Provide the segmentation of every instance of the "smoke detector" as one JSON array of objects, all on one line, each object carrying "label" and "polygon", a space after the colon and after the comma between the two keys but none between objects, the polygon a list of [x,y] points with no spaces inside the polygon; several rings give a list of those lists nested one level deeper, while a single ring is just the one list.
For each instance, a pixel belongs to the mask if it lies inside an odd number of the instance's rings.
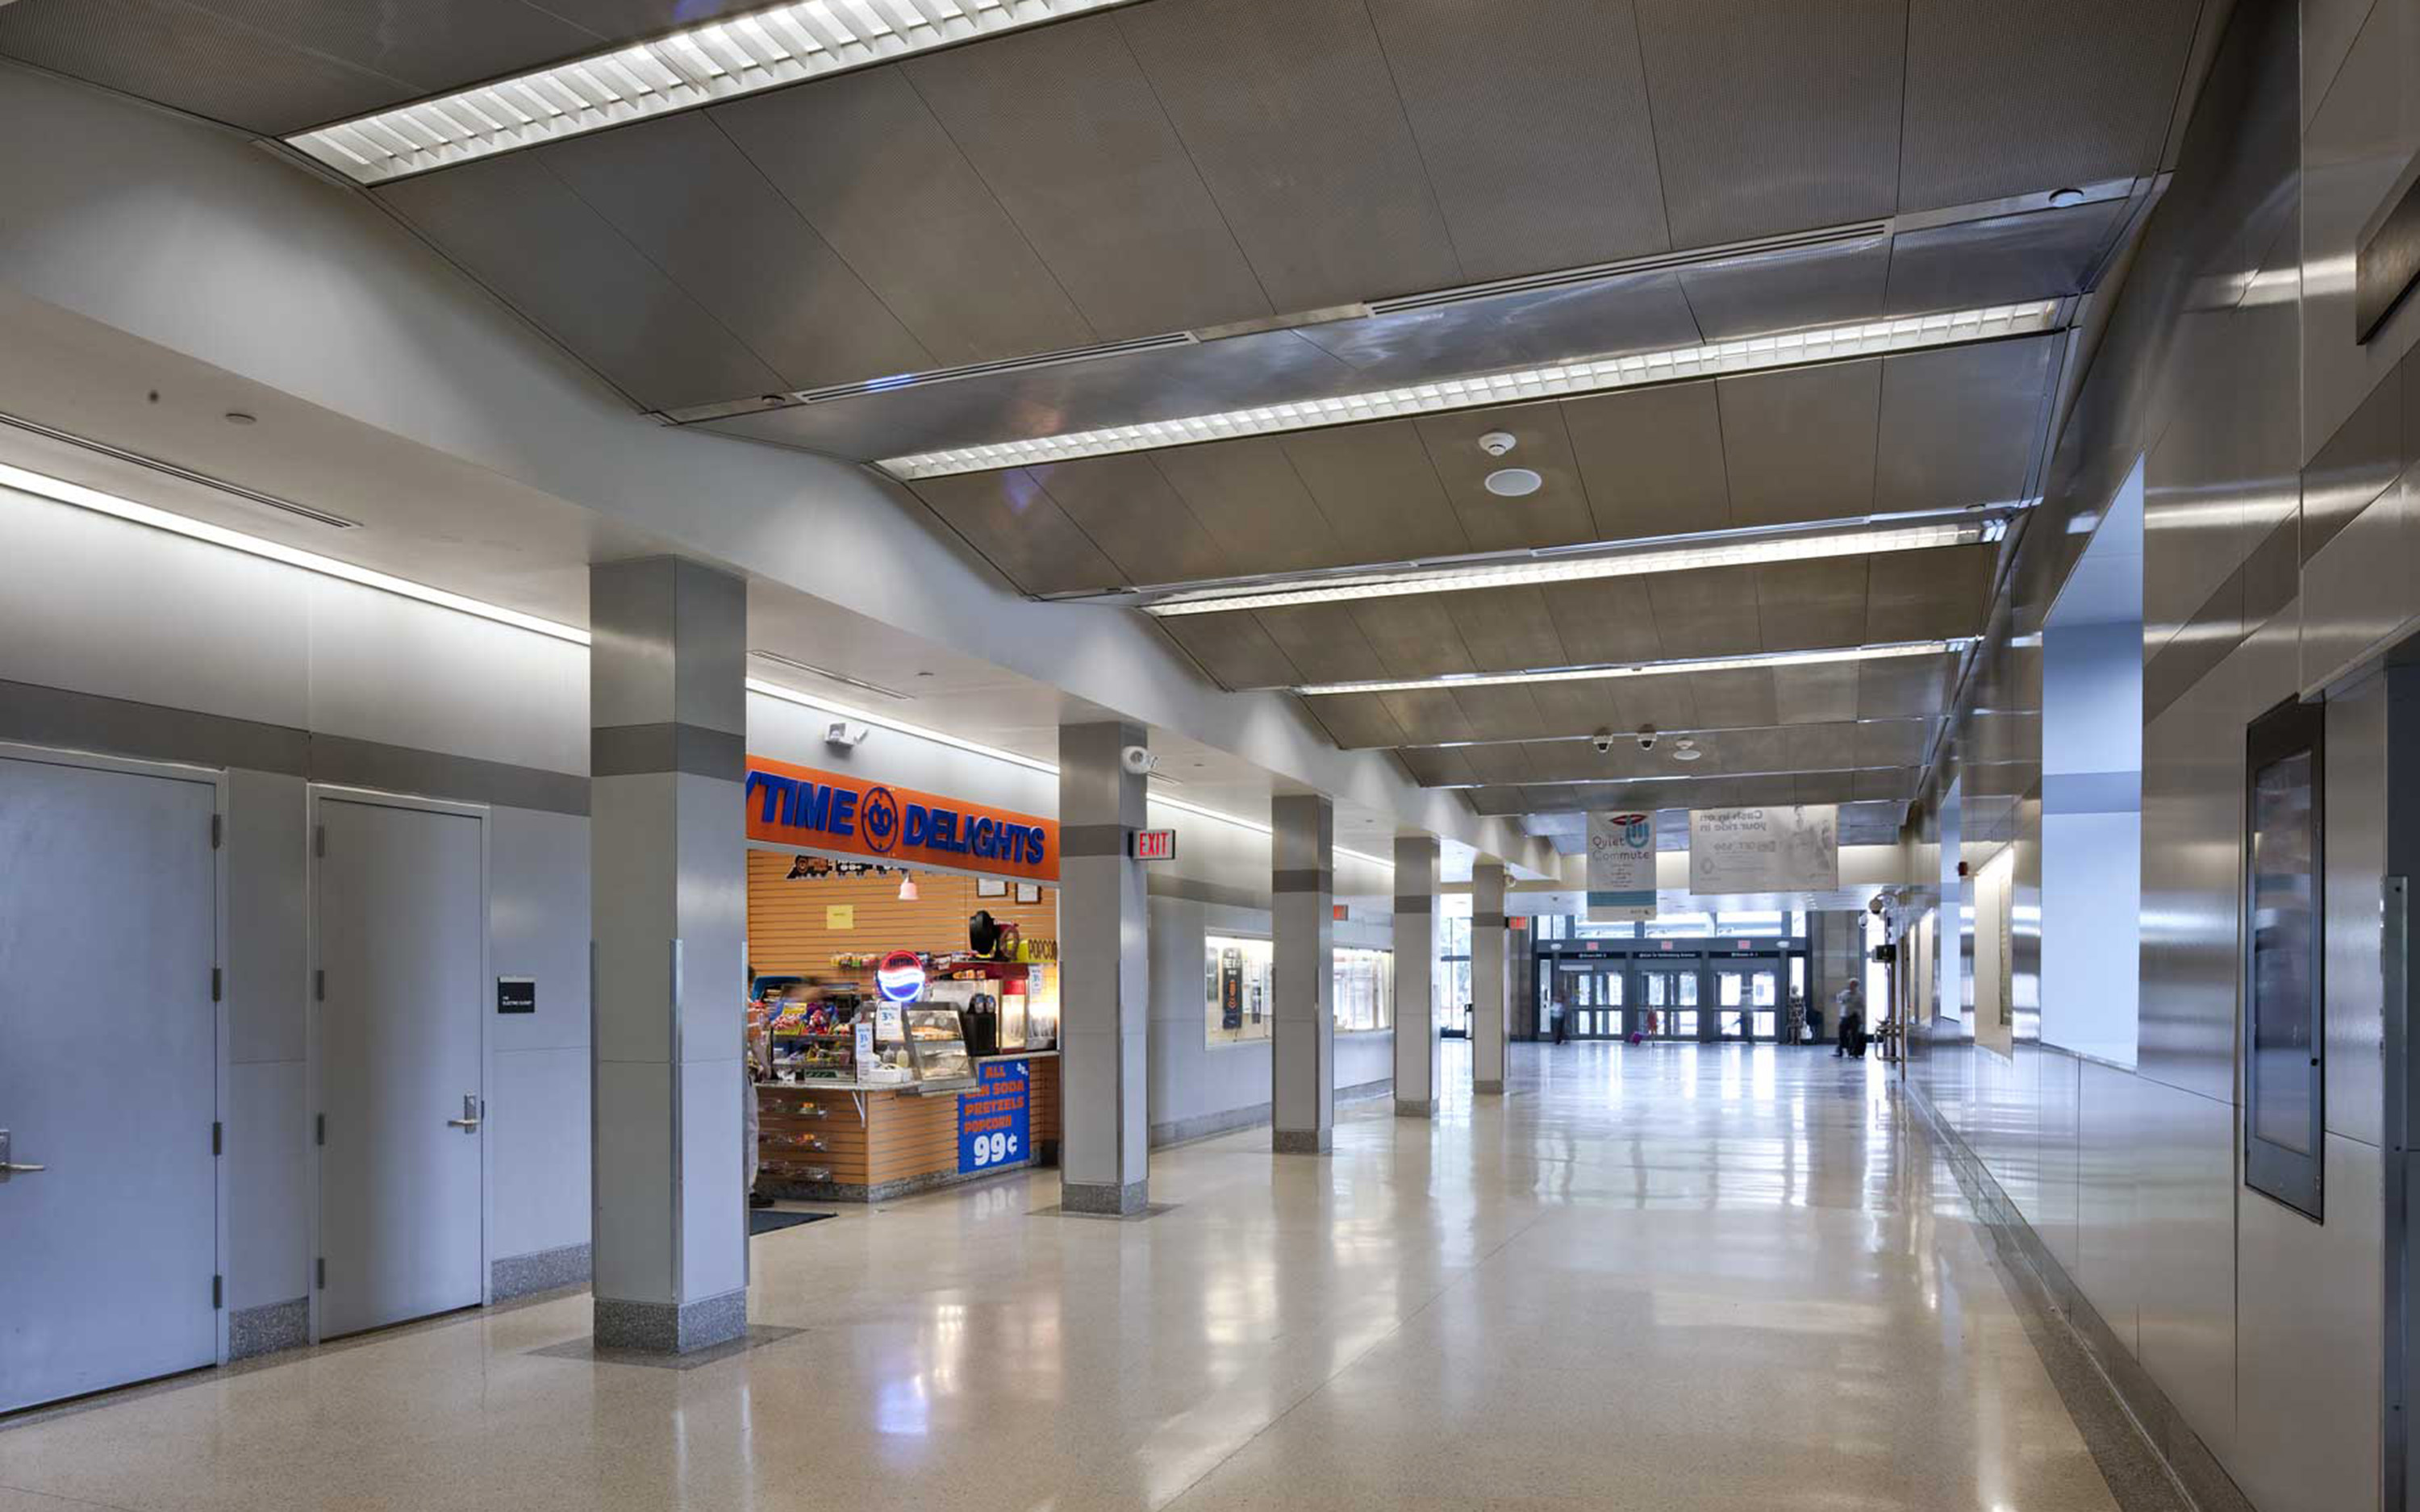
[{"label": "smoke detector", "polygon": [[1479,438],[1478,444],[1482,453],[1491,457],[1500,457],[1512,452],[1517,444],[1517,439],[1512,434],[1498,430],[1486,433]]},{"label": "smoke detector", "polygon": [[1506,468],[1488,473],[1483,481],[1485,488],[1493,495],[1509,498],[1526,497],[1538,491],[1543,484],[1543,478],[1537,471],[1524,468]]}]

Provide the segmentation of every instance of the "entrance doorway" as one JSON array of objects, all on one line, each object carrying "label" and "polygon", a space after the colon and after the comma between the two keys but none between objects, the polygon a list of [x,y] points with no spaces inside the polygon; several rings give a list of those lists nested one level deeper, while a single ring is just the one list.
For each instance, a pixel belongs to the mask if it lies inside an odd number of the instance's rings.
[{"label": "entrance doorway", "polygon": [[1714,1037],[1722,1040],[1774,1041],[1779,1030],[1781,962],[1769,956],[1746,959],[1716,960],[1712,965],[1716,1021]]},{"label": "entrance doorway", "polygon": [[1563,964],[1554,975],[1564,995],[1567,1033],[1571,1039],[1615,1040],[1623,1037],[1626,979],[1621,962]]},{"label": "entrance doorway", "polygon": [[477,814],[370,797],[315,797],[316,1058],[319,1092],[318,1323],[319,1337],[331,1337],[479,1304],[484,1300],[482,1006],[486,909],[484,819]]},{"label": "entrance doorway", "polygon": [[212,1152],[216,1071],[217,867],[211,841],[218,797],[214,779],[32,759],[0,759],[0,842],[8,862],[0,885],[0,1128],[8,1131],[0,1190],[0,1412],[208,1365],[216,1360],[217,1183]]},{"label": "entrance doorway", "polygon": [[1702,1021],[1700,963],[1695,958],[1659,958],[1636,962],[1632,968],[1632,997],[1637,1013],[1636,1030],[1648,1039],[1695,1041],[1700,1038]]}]

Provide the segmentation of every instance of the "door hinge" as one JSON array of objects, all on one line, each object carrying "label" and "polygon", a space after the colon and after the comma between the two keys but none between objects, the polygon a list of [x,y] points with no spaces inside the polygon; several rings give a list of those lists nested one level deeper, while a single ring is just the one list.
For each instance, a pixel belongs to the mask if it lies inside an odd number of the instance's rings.
[{"label": "door hinge", "polygon": [[223,991],[223,968],[214,965],[211,969],[210,983],[211,1001],[216,1004],[222,1000]]},{"label": "door hinge", "polygon": [[325,972],[323,968],[314,970],[314,1001],[325,1001]]},{"label": "door hinge", "polygon": [[224,1274],[214,1274],[211,1281],[211,1305],[214,1311],[224,1307]]},{"label": "door hinge", "polygon": [[326,855],[326,829],[324,825],[315,825],[314,853],[316,856],[324,858]]},{"label": "door hinge", "polygon": [[325,1289],[327,1269],[325,1257],[318,1257],[316,1263],[316,1289]]},{"label": "door hinge", "polygon": [[211,1152],[214,1157],[223,1155],[223,1122],[214,1120],[211,1125]]},{"label": "door hinge", "polygon": [[325,1116],[323,1112],[315,1116],[315,1146],[325,1146]]},{"label": "door hinge", "polygon": [[224,833],[223,826],[223,815],[214,812],[210,817],[210,845],[213,850],[222,848]]}]

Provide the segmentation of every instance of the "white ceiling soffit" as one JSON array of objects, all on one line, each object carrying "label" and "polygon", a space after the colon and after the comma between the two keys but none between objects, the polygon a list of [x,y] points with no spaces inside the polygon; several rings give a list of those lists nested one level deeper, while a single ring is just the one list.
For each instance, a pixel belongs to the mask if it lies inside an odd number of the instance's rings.
[{"label": "white ceiling soffit", "polygon": [[1132,0],[794,0],[489,83],[288,136],[287,144],[361,184],[372,184],[707,104],[1124,4]]},{"label": "white ceiling soffit", "polygon": [[1806,650],[1721,657],[1680,659],[1588,667],[1529,670],[1497,673],[1448,673],[1434,677],[1381,680],[1298,686],[1293,690],[1308,697],[1435,690],[1578,681],[1590,681],[1862,662],[1932,656],[1962,649],[1973,638],[1958,638],[1910,642]]}]

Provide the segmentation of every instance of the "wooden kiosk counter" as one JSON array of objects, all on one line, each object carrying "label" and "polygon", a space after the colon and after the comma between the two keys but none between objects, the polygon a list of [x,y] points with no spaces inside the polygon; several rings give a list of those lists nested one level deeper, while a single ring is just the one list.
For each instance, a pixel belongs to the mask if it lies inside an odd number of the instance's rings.
[{"label": "wooden kiosk counter", "polygon": [[[979,1078],[989,1068],[1015,1074],[954,1088],[844,1083],[759,1083],[761,1171],[756,1189],[773,1196],[817,1200],[879,1201],[1006,1169],[1056,1163],[1060,1136],[1058,1052],[1051,1050],[1001,1056],[975,1062]],[[972,1144],[997,1135],[1015,1138],[1016,1149],[986,1142],[978,1151]],[[1016,1109],[998,1105],[1022,1099],[1022,1129]]]}]

